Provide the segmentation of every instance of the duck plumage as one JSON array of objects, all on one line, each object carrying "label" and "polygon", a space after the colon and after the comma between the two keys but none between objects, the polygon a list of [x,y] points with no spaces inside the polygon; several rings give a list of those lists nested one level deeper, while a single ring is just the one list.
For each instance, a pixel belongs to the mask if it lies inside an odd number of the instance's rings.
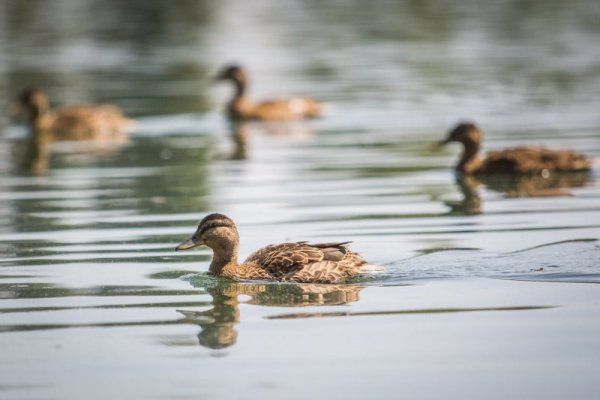
[{"label": "duck plumage", "polygon": [[221,214],[211,214],[201,221],[195,234],[187,241],[180,244],[176,249],[183,250],[203,245],[210,247],[214,255],[209,270],[214,275],[237,279],[253,279],[315,283],[337,283],[356,276],[371,266],[358,254],[347,249],[348,242],[325,243],[291,242],[266,246],[253,253],[240,265],[237,261],[237,252],[239,237],[236,227],[232,220]]},{"label": "duck plumage", "polygon": [[591,165],[589,160],[583,155],[569,150],[556,150],[539,147],[518,147],[488,152],[479,171],[520,174],[532,172],[551,171],[558,171],[562,172],[573,171],[580,171],[589,169]]}]

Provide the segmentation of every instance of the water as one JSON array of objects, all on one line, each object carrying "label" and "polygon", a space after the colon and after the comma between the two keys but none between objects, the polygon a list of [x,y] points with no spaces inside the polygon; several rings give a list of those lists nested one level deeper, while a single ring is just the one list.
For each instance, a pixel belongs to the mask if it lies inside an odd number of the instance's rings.
[{"label": "water", "polygon": [[[0,3],[0,107],[6,106],[25,85],[45,86],[55,104],[110,101],[140,120],[139,130],[128,143],[98,146],[68,143],[53,145],[47,170],[35,174],[22,155],[27,129],[4,117],[0,143],[0,386],[1,398],[218,398],[397,397],[594,398],[600,389],[595,375],[599,364],[600,190],[597,167],[589,174],[515,181],[457,180],[451,170],[459,149],[431,152],[431,147],[457,119],[473,118],[486,130],[486,149],[528,144],[571,148],[600,157],[600,52],[597,2],[499,2],[484,7],[475,2],[328,2],[198,2],[38,1],[25,3],[10,0]],[[385,266],[387,271],[343,285],[306,285],[229,282],[206,276],[209,250],[175,253],[173,247],[192,233],[201,217],[218,210],[238,222],[242,256],[265,244],[288,240],[347,240],[370,261]],[[306,123],[229,125],[221,112],[231,88],[212,85],[210,79],[222,63],[241,61],[250,71],[252,97],[305,93],[327,102],[328,117]]]}]

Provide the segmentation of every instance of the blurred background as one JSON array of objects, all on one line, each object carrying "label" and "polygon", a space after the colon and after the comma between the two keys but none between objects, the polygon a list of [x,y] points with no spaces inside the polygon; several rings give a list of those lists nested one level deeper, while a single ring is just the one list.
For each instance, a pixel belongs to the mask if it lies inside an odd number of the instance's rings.
[{"label": "blurred background", "polygon": [[300,91],[336,105],[349,127],[360,123],[365,128],[443,127],[461,117],[475,118],[483,123],[515,127],[595,127],[598,104],[598,46],[597,1],[502,1],[487,5],[474,1],[378,1],[367,4],[351,1],[219,2],[182,0],[176,4],[160,1],[6,1],[0,4],[2,60],[1,64],[3,103],[9,100],[26,86],[37,84],[47,89],[58,104],[106,101],[116,102],[134,117],[179,114],[206,114],[220,108],[219,98],[209,86],[209,79],[222,64],[235,61],[249,68],[254,96]]},{"label": "blurred background", "polygon": [[[467,286],[420,295],[404,284],[425,279],[486,277],[551,282],[554,294],[566,290],[563,282],[599,282],[597,239],[600,233],[600,188],[597,171],[549,179],[457,180],[452,169],[460,151],[455,146],[436,152],[431,147],[460,119],[476,120],[485,133],[484,149],[536,144],[578,150],[593,158],[600,157],[600,3],[594,0],[448,1],[319,1],[4,0],[0,2],[0,110],[7,110],[23,89],[33,85],[45,88],[54,106],[105,102],[117,105],[140,123],[128,143],[97,146],[81,143],[53,143],[45,170],[35,172],[21,156],[29,131],[24,123],[0,112],[0,343],[0,397],[98,398],[126,394],[168,398],[202,393],[219,398],[253,389],[272,399],[293,388],[334,395],[341,381],[357,395],[391,393],[400,367],[406,394],[435,390],[429,379],[435,375],[450,397],[460,395],[460,381],[468,384],[474,395],[547,394],[570,396],[597,392],[585,375],[600,353],[589,328],[559,333],[546,337],[540,332],[553,321],[571,321],[536,310],[530,320],[513,311],[497,317],[413,317],[442,334],[457,322],[459,333],[441,342],[400,319],[319,319],[316,323],[267,319],[299,304],[323,312],[367,312],[401,307],[425,308],[562,305],[575,296],[522,298],[543,289],[512,283],[469,282]],[[208,249],[181,254],[172,251],[208,212],[224,212],[240,225],[242,257],[261,246],[286,240],[347,240],[370,261],[388,266],[388,273],[342,289],[291,288],[272,286],[215,288],[205,275],[210,257]],[[247,67],[250,99],[306,94],[326,103],[326,117],[304,122],[231,124],[223,113],[233,88],[211,81],[220,68],[231,61]],[[561,379],[565,370],[551,368],[554,356],[581,372],[577,386]],[[495,362],[538,360],[512,372],[497,369]],[[328,382],[322,369],[306,365],[308,357],[336,370]],[[229,386],[215,386],[223,367],[235,372]],[[513,333],[498,327],[517,326],[527,320],[544,322]],[[464,364],[451,373],[437,367],[460,364],[452,349],[461,349]],[[584,338],[573,348],[560,347],[571,334]],[[308,387],[286,379],[296,373],[307,377]],[[365,343],[363,335],[378,332],[379,343]],[[495,346],[479,348],[483,337],[497,341]],[[544,343],[526,342],[511,348],[525,335]],[[336,369],[340,359],[357,369]],[[286,346],[277,337],[290,338],[297,346]],[[544,353],[544,348],[563,349],[558,354]],[[193,314],[212,306],[214,314]],[[348,331],[342,339],[329,332]],[[99,376],[115,385],[99,385]],[[401,368],[401,358],[414,362]],[[535,377],[547,383],[537,388]]]}]

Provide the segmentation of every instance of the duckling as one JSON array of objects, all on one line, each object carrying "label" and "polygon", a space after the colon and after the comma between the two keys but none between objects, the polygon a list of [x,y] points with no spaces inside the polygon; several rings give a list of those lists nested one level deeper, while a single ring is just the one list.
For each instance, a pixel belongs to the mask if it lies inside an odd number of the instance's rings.
[{"label": "duckling", "polygon": [[237,65],[229,65],[222,69],[215,79],[220,81],[225,80],[232,81],[235,87],[234,97],[230,101],[227,108],[230,118],[240,120],[280,121],[319,117],[322,113],[322,106],[316,101],[309,98],[295,97],[287,99],[278,99],[261,102],[252,102],[246,98],[247,79],[246,74],[243,68]]},{"label": "duckling", "polygon": [[86,105],[65,107],[50,111],[48,97],[41,89],[31,88],[24,91],[20,97],[18,106],[27,112],[32,131],[48,133],[53,140],[118,140],[126,138],[126,133],[130,131],[134,124],[134,121],[125,117],[118,107],[111,105]]},{"label": "duckling", "polygon": [[350,242],[310,244],[306,242],[291,242],[266,246],[253,253],[242,263],[238,264],[238,252],[239,236],[235,223],[225,215],[219,214],[210,214],[200,222],[196,231],[190,239],[178,245],[175,250],[185,250],[204,245],[210,247],[213,251],[213,257],[209,269],[209,273],[218,276],[237,279],[251,279],[286,281],[309,283],[337,283],[356,276],[368,270],[373,270],[373,266],[364,261],[360,255],[349,250],[346,245]]},{"label": "duckling", "polygon": [[568,150],[554,150],[538,147],[520,147],[488,152],[486,157],[482,159],[478,155],[483,135],[481,129],[472,122],[462,122],[449,132],[449,136],[438,144],[444,145],[450,142],[459,142],[465,147],[460,160],[455,168],[457,172],[465,174],[488,174],[503,173],[516,174],[539,173],[547,177],[550,171],[564,172],[583,171],[591,169],[592,162],[581,154]]}]

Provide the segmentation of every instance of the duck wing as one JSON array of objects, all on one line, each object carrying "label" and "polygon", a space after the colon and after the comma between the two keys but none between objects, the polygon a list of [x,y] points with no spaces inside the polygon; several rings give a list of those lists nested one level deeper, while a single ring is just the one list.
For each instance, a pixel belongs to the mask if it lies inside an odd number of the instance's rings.
[{"label": "duck wing", "polygon": [[349,251],[345,246],[348,242],[334,243],[324,243],[310,244],[306,242],[291,242],[274,245],[270,245],[256,251],[247,258],[244,263],[257,264],[274,276],[279,277],[295,272],[308,265],[323,261],[340,262]]},{"label": "duck wing", "polygon": [[61,108],[52,113],[52,130],[58,133],[61,139],[67,139],[84,140],[99,136],[104,136],[109,137],[115,134],[128,130],[133,121],[126,118],[122,112],[118,107],[110,105],[82,105]]},{"label": "duck wing", "polygon": [[293,97],[295,98],[267,100],[254,105],[254,112],[259,119],[271,120],[303,118],[306,117],[317,117],[321,115],[322,111],[321,105],[315,100],[309,98]]},{"label": "duck wing", "polygon": [[555,150],[538,147],[521,147],[489,152],[482,167],[482,171],[489,172],[516,173],[528,173],[539,172],[544,170],[555,171],[572,171],[585,170],[591,167],[590,161],[583,155],[569,150]]}]

